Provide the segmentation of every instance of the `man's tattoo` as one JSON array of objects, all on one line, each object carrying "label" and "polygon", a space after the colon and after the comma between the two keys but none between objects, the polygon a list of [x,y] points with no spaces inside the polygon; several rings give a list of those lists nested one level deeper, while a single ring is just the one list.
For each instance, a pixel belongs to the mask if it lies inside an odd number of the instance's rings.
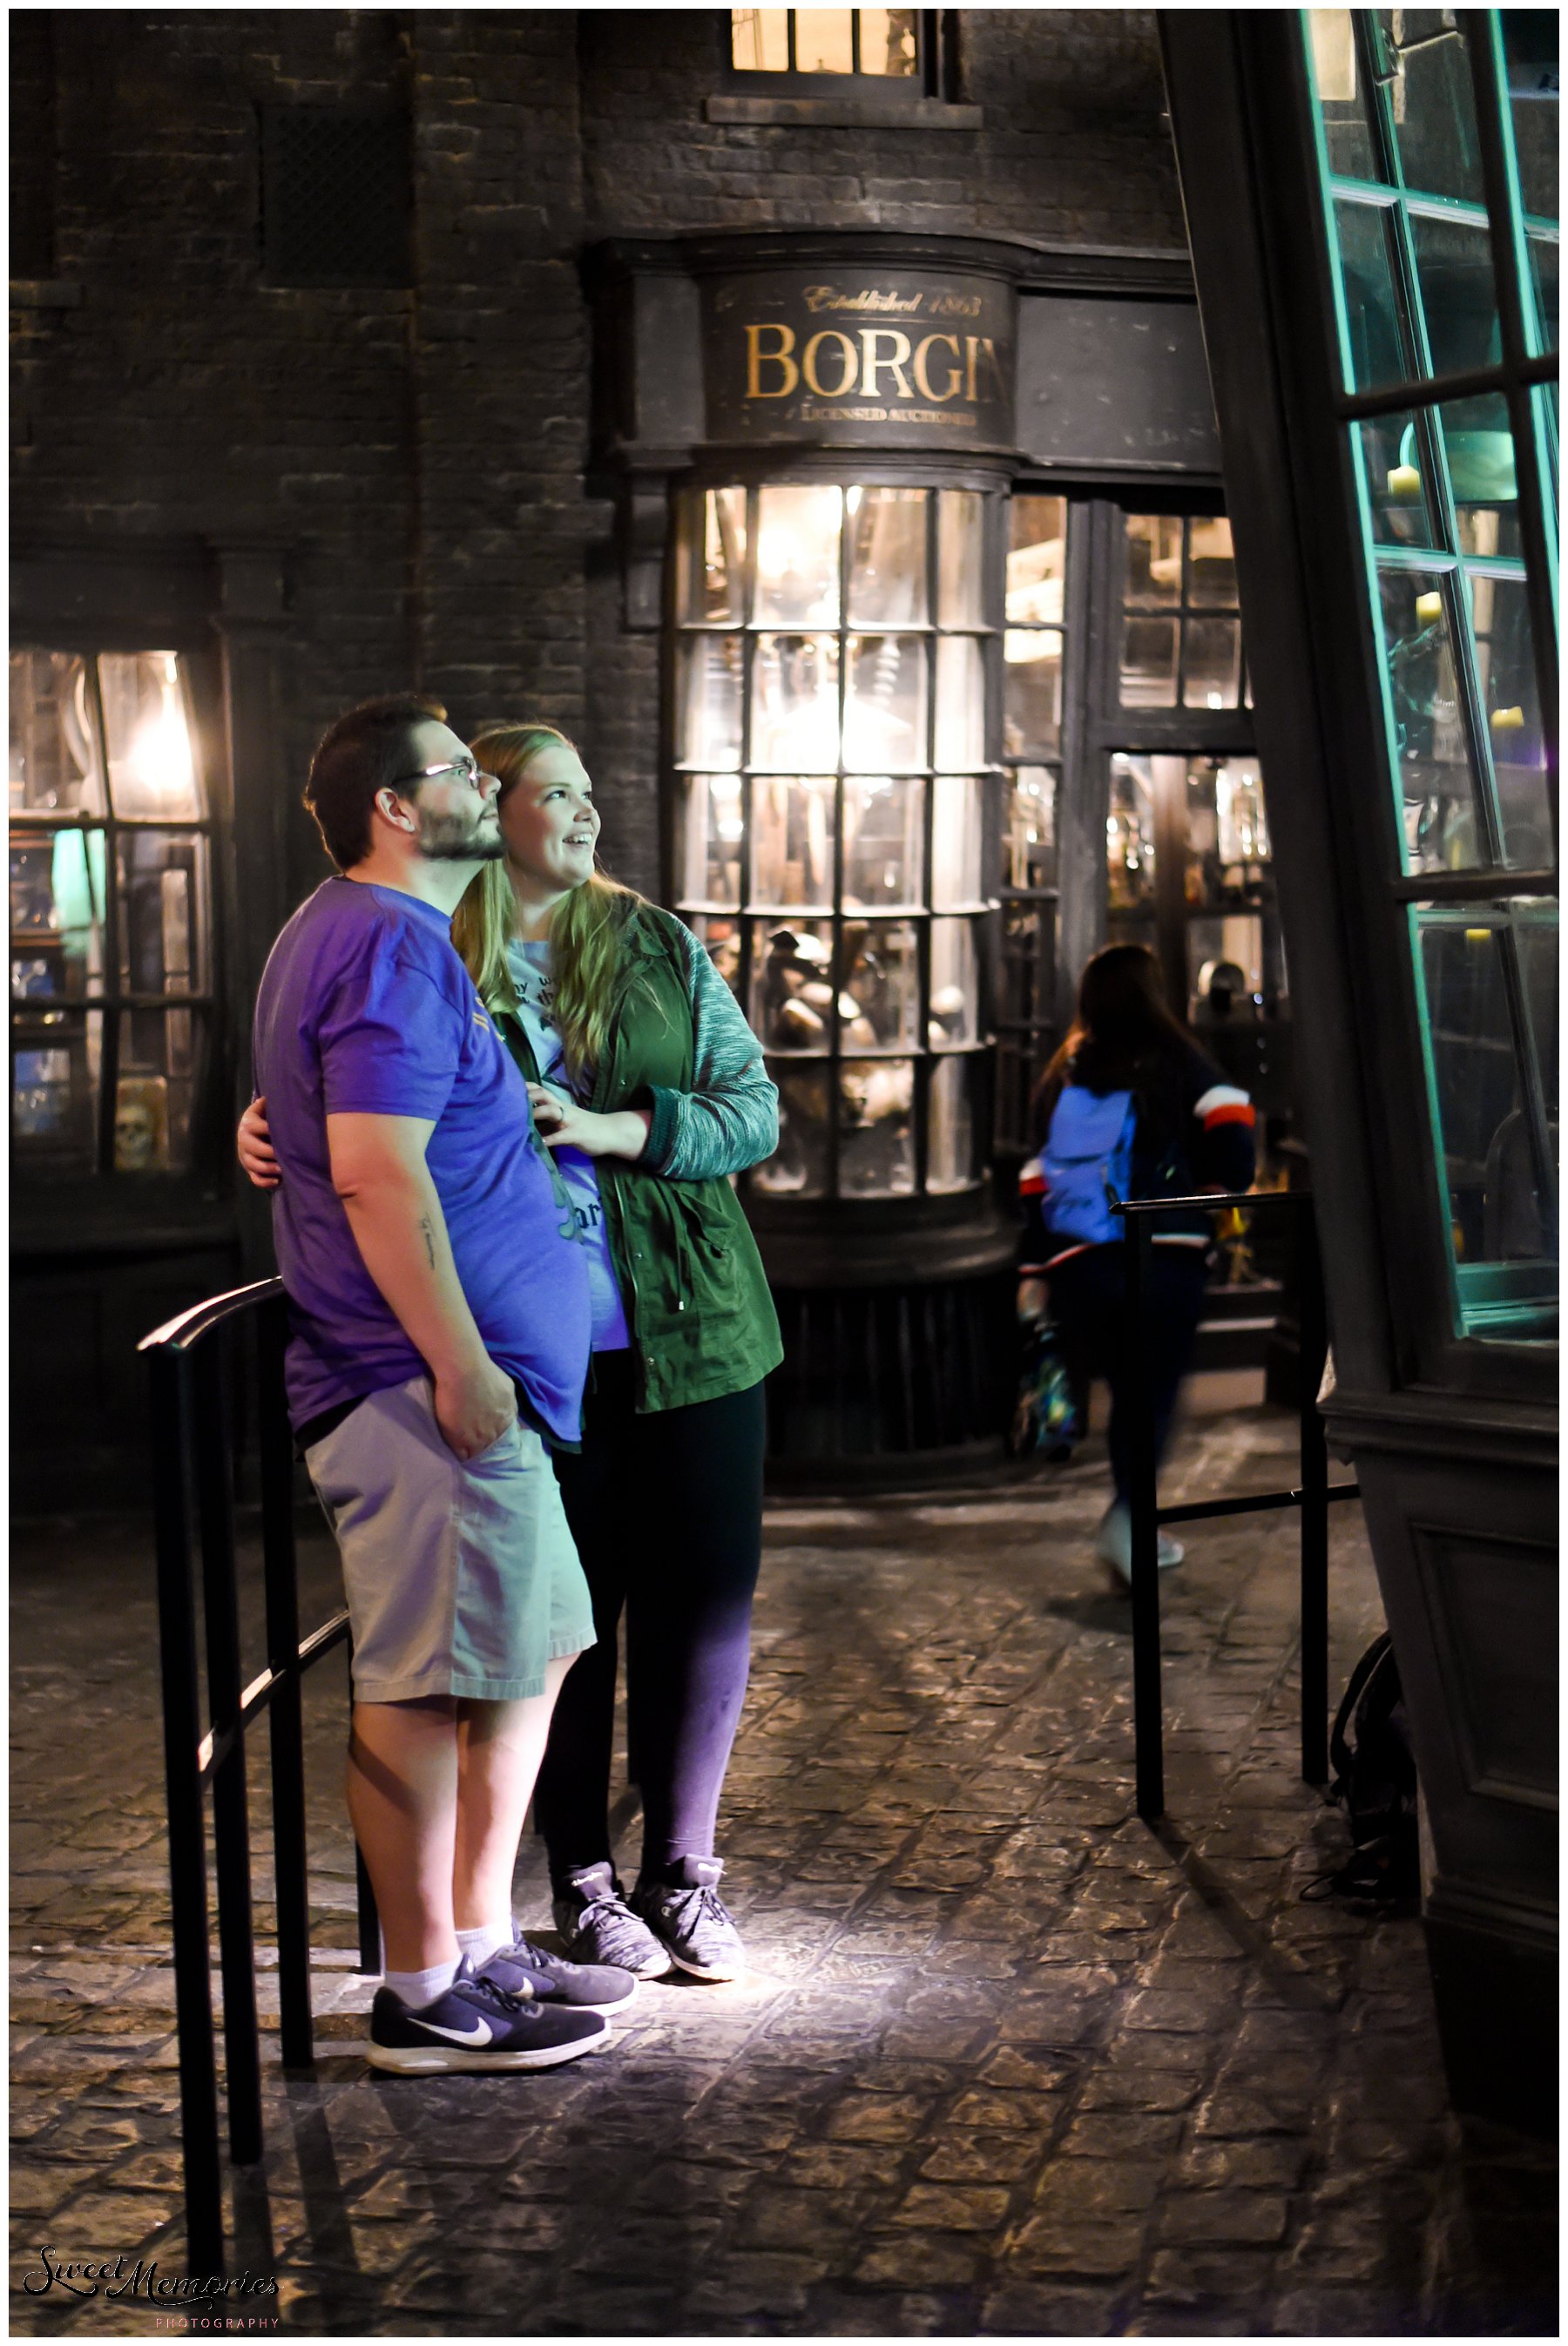
[{"label": "man's tattoo", "polygon": [[427,1216],[422,1216],[419,1227],[424,1238],[430,1267],[433,1269],[436,1265],[436,1251],[434,1247],[433,1228]]}]

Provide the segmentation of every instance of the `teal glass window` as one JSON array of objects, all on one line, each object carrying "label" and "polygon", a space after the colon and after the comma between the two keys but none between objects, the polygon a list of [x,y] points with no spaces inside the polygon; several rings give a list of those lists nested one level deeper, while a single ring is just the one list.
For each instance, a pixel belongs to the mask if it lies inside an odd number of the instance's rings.
[{"label": "teal glass window", "polygon": [[1304,46],[1314,89],[1326,238],[1340,331],[1340,414],[1362,522],[1368,621],[1381,685],[1390,801],[1390,915],[1408,926],[1412,982],[1422,1022],[1434,1174],[1455,1332],[1494,1341],[1555,1338],[1557,1300],[1556,293],[1556,12],[1306,11],[1302,12]]}]

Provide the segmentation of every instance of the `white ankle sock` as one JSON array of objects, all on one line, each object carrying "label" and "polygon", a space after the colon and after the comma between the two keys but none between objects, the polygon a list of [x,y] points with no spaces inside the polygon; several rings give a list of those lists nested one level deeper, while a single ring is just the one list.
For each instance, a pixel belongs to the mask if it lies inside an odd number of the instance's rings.
[{"label": "white ankle sock", "polygon": [[460,1956],[420,1971],[406,1973],[386,1970],[383,1974],[384,1983],[409,2006],[421,2010],[452,1987],[461,1960]]},{"label": "white ankle sock", "polygon": [[493,1922],[468,1930],[459,1929],[455,1933],[460,1954],[468,1956],[477,1971],[494,1953],[514,1943],[515,1928],[509,1913]]}]

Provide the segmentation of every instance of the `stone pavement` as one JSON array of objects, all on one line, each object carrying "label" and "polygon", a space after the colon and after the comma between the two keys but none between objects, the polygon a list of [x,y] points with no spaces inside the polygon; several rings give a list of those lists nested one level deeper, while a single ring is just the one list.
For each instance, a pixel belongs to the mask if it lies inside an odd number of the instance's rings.
[{"label": "stone pavement", "polygon": [[[267,2164],[234,2186],[235,2266],[278,2276],[279,2297],[252,2303],[296,2335],[1530,2334],[1554,2332],[1555,2164],[1544,2147],[1447,2114],[1418,1922],[1299,1898],[1346,1846],[1342,1821],[1297,1778],[1293,1518],[1275,1515],[1194,1528],[1186,1566],[1166,1579],[1168,1825],[1153,1834],[1132,1814],[1128,1613],[1085,1554],[1104,1471],[1089,1460],[956,1497],[771,1509],[751,1694],[726,1800],[726,1886],[756,1964],[742,1984],[646,1986],[609,2055],[530,2077],[374,2081],[360,2057],[371,1986],[353,1971],[351,1850],[338,1797],[343,1679],[329,1660],[309,1693],[320,2062],[313,2079],[267,2074]],[[42,2256],[183,2264],[148,1539],[140,1526],[76,1521],[25,1528],[14,1545],[13,2331],[142,2335],[153,2309],[42,2288]],[[1292,1480],[1291,1422],[1262,1409],[1194,1424],[1177,1444],[1166,1496],[1267,1487]],[[1380,1621],[1358,1509],[1333,1511],[1333,1684]],[[309,1620],[331,1601],[331,1557],[314,1535],[301,1551]],[[535,1844],[524,1843],[519,1911],[547,1917]],[[258,1875],[265,1888],[266,1802],[257,1785]]]}]

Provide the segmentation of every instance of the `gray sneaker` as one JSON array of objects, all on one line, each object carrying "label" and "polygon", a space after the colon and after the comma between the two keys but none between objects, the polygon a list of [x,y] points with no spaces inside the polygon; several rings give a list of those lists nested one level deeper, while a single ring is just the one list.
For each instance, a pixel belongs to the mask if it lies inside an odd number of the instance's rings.
[{"label": "gray sneaker", "polygon": [[608,1861],[574,1871],[555,1889],[552,1917],[571,1957],[592,1965],[607,1965],[638,1978],[660,1977],[669,1969],[669,1955],[665,1946],[628,1905]]},{"label": "gray sneaker", "polygon": [[671,1961],[681,1970],[706,1981],[728,1981],[742,1975],[747,1968],[744,1949],[737,1926],[716,1891],[723,1868],[718,1859],[687,1857],[679,1862],[679,1882],[639,1882],[630,1903],[663,1943]]}]

